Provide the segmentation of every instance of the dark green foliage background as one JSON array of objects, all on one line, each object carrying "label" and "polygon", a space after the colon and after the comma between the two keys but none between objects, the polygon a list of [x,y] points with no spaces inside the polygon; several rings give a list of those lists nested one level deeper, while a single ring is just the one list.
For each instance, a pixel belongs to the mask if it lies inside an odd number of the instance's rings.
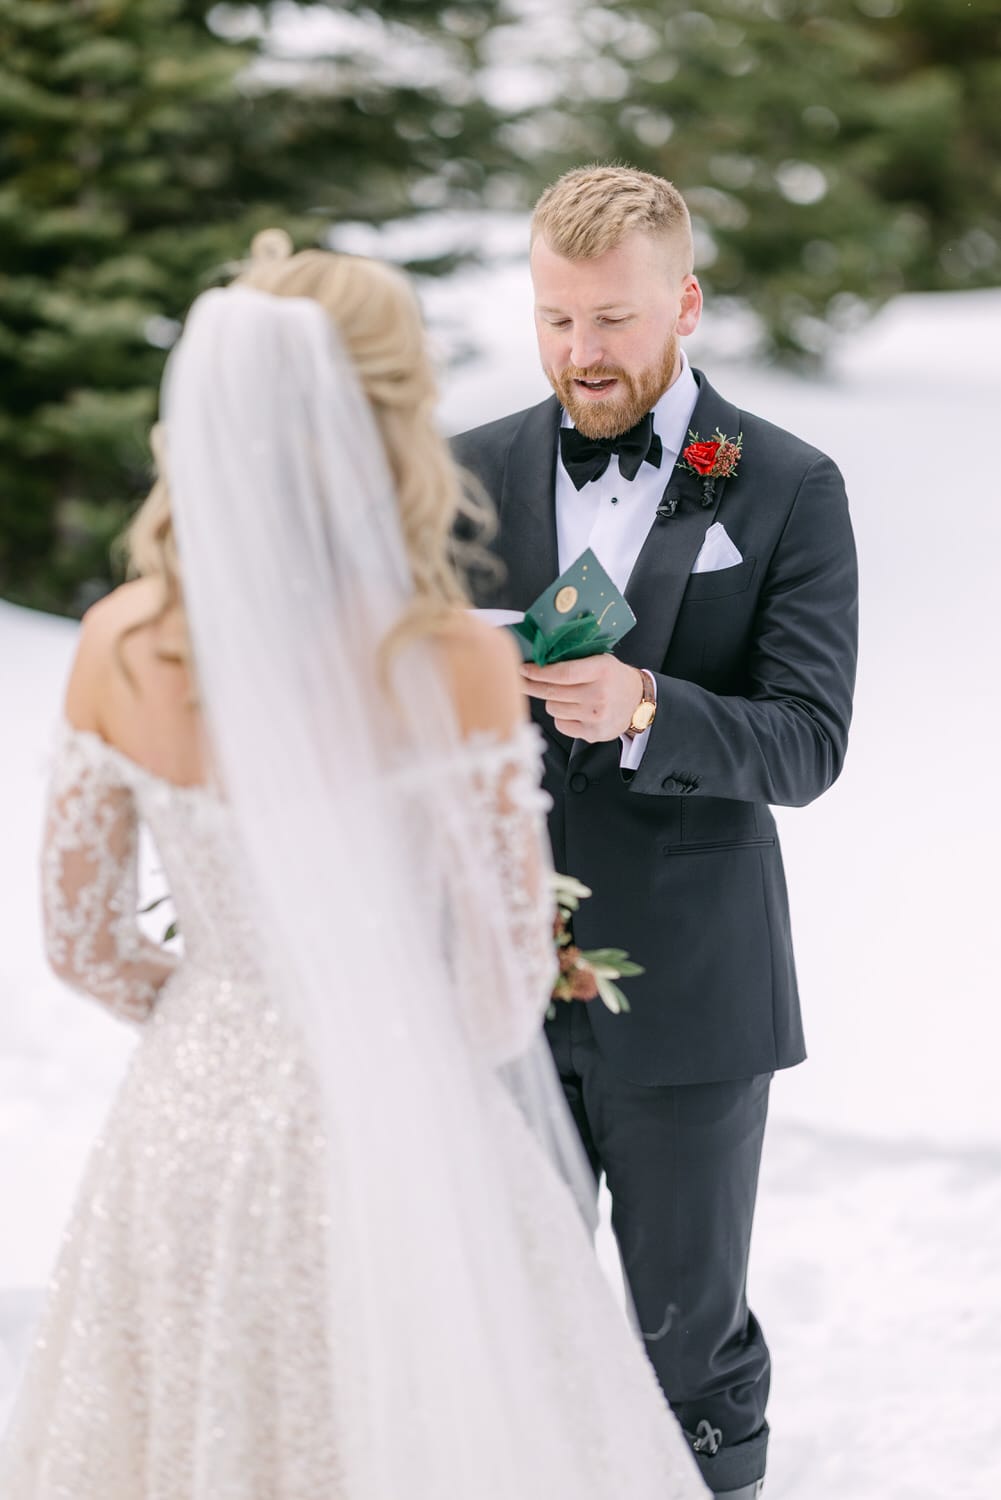
[{"label": "dark green foliage background", "polygon": [[[149,434],[165,352],[171,329],[199,289],[228,277],[257,229],[278,222],[289,228],[300,247],[319,242],[331,221],[345,218],[378,220],[408,212],[414,182],[438,174],[457,191],[478,192],[494,157],[491,115],[463,89],[451,108],[453,136],[437,135],[427,122],[443,110],[442,90],[413,85],[389,89],[375,80],[308,77],[294,87],[246,80],[260,44],[222,39],[207,23],[227,10],[192,0],[0,0],[0,595],[42,609],[79,613],[110,585],[108,546],[148,484]],[[464,6],[463,27],[446,38],[457,79],[470,75],[471,41],[490,19],[492,4]],[[380,6],[383,26],[399,14],[416,24],[440,19],[440,7],[404,1]],[[350,57],[340,57],[339,75],[358,73]],[[233,7],[236,18],[267,7]]]},{"label": "dark green foliage background", "polygon": [[[819,359],[832,338],[900,290],[958,289],[1001,282],[1001,0],[716,0],[703,11],[673,0],[565,1],[574,44],[565,58],[539,58],[550,79],[550,101],[506,112],[485,104],[477,78],[512,23],[512,0],[443,5],[430,0],[326,4],[379,35],[384,55],[418,37],[434,49],[435,69],[391,78],[361,47],[279,72],[250,66],[269,56],[268,5],[209,5],[190,0],[0,0],[0,594],[16,602],[77,615],[112,583],[108,546],[148,484],[148,437],[165,351],[190,300],[205,286],[227,278],[259,227],[282,222],[301,246],[322,242],[332,222],[379,222],[428,209],[525,203],[558,171],[585,160],[623,160],[672,177],[690,200],[704,247],[701,274],[711,298],[751,306],[761,322],[763,353]],[[448,270],[448,256],[420,270]]]},{"label": "dark green foliage background", "polygon": [[[772,353],[822,355],[834,330],[852,327],[874,307],[904,290],[948,290],[1001,283],[1001,4],[996,0],[715,0],[702,11],[689,6],[612,0],[604,8],[602,55],[611,62],[630,44],[638,56],[628,68],[628,92],[616,106],[574,106],[570,156],[616,155],[676,180],[715,247],[717,257],[699,273],[714,294],[749,302],[763,321]],[[822,197],[800,202],[793,189],[812,167],[821,173]],[[663,144],[645,145],[641,136],[669,133]]]}]

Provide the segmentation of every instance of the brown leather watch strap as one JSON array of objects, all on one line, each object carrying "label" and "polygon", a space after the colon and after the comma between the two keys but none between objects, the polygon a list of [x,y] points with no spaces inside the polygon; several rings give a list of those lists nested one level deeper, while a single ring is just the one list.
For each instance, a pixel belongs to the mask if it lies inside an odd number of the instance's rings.
[{"label": "brown leather watch strap", "polygon": [[655,687],[652,676],[647,669],[639,669],[643,683],[643,692],[640,704],[634,712],[633,719],[639,714],[644,705],[650,705],[653,710],[647,723],[636,725],[631,721],[624,733],[626,737],[631,739],[650,728],[656,713],[656,696]]}]

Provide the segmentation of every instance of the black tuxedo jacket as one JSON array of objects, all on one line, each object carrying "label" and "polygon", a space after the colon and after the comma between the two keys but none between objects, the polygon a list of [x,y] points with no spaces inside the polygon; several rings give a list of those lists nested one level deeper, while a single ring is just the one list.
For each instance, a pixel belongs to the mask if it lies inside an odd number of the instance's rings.
[{"label": "black tuxedo jacket", "polygon": [[[743,1078],[796,1064],[805,1056],[782,861],[769,804],[802,806],[824,793],[841,771],[849,728],[857,649],[857,568],[843,479],[831,459],[790,434],[729,404],[695,371],[700,393],[691,426],[702,437],[744,434],[737,476],[716,484],[714,504],[705,508],[699,479],[679,467],[664,477],[668,497],[679,500],[674,517],[654,521],[625,589],[638,622],[616,649],[619,658],[656,674],[658,710],[641,766],[633,775],[619,769],[620,741],[592,744],[562,736],[538,699],[531,708],[546,737],[545,785],[553,800],[550,827],[556,866],[593,888],[573,923],[580,946],[623,946],[647,972],[625,984],[632,1012],[614,1017],[596,1000],[588,1012],[607,1064],[635,1083],[653,1085]],[[558,574],[554,481],[561,410],[555,396],[537,406],[470,431],[455,439],[456,456],[484,485],[500,512],[495,548],[505,567],[504,581],[481,591],[477,604],[526,608]],[[721,520],[744,560],[720,572],[690,573],[709,526]]]}]

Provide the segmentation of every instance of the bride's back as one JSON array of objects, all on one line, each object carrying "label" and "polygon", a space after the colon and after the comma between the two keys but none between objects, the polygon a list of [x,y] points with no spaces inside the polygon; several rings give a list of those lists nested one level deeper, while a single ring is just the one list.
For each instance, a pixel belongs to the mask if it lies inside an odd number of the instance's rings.
[{"label": "bride's back", "polygon": [[[156,578],[140,578],[119,587],[87,611],[67,692],[66,713],[71,725],[96,733],[153,775],[182,787],[207,782],[209,766],[196,685],[187,662],[183,613],[179,605],[161,613],[162,586]],[[462,735],[486,732],[506,736],[527,717],[519,681],[516,650],[506,635],[457,610],[433,640],[449,689]],[[254,664],[248,660],[246,670],[253,675]]]}]

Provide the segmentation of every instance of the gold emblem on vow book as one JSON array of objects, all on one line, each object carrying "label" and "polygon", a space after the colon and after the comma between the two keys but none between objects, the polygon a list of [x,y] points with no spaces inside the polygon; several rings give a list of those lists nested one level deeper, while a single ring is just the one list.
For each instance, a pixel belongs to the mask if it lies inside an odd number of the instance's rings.
[{"label": "gold emblem on vow book", "polygon": [[609,652],[636,622],[633,612],[591,549],[586,549],[577,560],[561,573],[527,610],[522,620],[508,625],[517,641],[524,661],[542,665]]}]

